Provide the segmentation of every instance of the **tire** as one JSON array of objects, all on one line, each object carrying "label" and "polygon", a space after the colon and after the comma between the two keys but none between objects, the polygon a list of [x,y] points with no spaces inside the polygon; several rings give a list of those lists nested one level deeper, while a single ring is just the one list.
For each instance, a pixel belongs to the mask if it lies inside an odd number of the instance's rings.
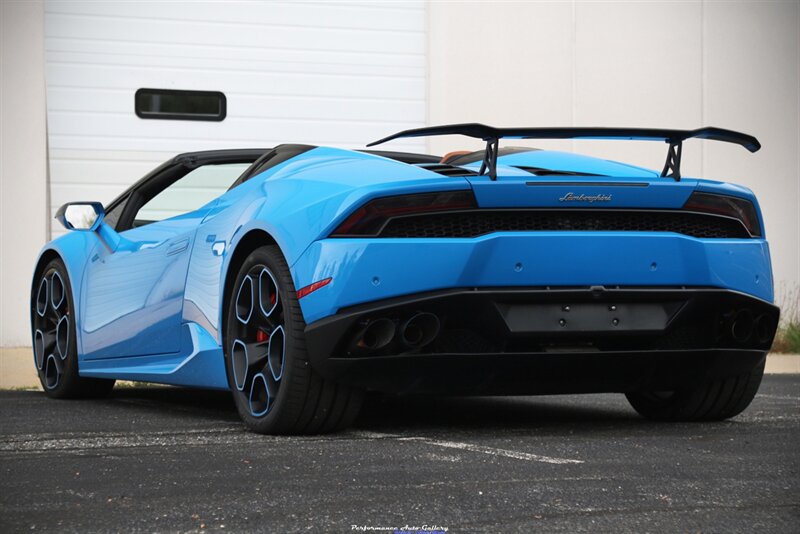
[{"label": "tire", "polygon": [[305,325],[288,266],[277,246],[262,246],[247,256],[238,271],[228,299],[225,328],[225,362],[228,380],[239,415],[250,430],[266,434],[311,434],[332,432],[349,426],[358,414],[362,400],[362,391],[323,379],[310,366],[306,350],[304,333]]},{"label": "tire", "polygon": [[626,397],[633,408],[641,415],[648,419],[660,421],[717,421],[734,417],[746,409],[753,399],[759,387],[764,373],[765,358],[751,371],[734,376],[722,378],[706,378],[698,387],[668,392],[647,391],[626,393]]},{"label": "tire", "polygon": [[44,267],[32,291],[31,304],[32,331],[34,363],[43,389],[48,396],[54,398],[86,398],[107,396],[113,388],[115,380],[88,378],[80,377],[78,371],[78,356],[76,330],[74,318],[74,301],[69,277],[61,259],[53,259]]}]

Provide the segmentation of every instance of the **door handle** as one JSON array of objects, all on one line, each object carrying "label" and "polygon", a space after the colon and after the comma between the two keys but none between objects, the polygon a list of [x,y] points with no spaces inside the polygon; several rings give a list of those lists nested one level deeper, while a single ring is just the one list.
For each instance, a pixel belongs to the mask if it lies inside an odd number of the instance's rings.
[{"label": "door handle", "polygon": [[189,242],[189,238],[170,244],[167,250],[167,255],[169,256],[178,254],[183,252],[188,249]]}]

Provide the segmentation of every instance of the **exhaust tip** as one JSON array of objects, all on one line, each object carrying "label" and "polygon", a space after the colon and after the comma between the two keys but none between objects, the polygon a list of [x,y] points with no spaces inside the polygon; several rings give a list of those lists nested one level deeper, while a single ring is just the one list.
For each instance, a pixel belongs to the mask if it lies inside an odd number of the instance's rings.
[{"label": "exhaust tip", "polygon": [[414,315],[405,322],[400,329],[402,340],[405,345],[410,348],[420,348],[430,343],[436,338],[439,333],[440,327],[440,321],[436,315],[428,312],[422,312]]},{"label": "exhaust tip", "polygon": [[753,333],[755,322],[752,312],[748,309],[743,309],[736,313],[731,326],[731,334],[735,341],[743,344],[749,340]]},{"label": "exhaust tip", "polygon": [[767,314],[761,314],[755,320],[755,334],[757,339],[760,344],[765,344],[771,341],[774,333],[773,321],[771,319]]},{"label": "exhaust tip", "polygon": [[395,324],[392,320],[385,318],[381,318],[369,322],[356,337],[355,347],[360,351],[369,351],[380,350],[389,344],[394,337],[396,328]]}]

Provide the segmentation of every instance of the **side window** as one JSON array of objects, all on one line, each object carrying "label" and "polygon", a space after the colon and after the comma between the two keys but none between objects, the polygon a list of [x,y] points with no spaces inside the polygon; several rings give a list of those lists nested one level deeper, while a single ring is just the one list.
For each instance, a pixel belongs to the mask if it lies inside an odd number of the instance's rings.
[{"label": "side window", "polygon": [[196,210],[200,208],[226,192],[234,181],[251,165],[247,163],[208,165],[196,168],[158,193],[140,207],[134,218],[133,226],[139,226],[179,216]]}]

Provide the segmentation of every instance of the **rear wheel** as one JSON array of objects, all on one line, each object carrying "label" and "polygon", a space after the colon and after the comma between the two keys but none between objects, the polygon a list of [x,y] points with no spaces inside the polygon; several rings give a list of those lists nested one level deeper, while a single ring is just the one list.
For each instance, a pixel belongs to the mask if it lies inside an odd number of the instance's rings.
[{"label": "rear wheel", "polygon": [[87,378],[80,377],[78,373],[78,359],[74,308],[70,281],[63,263],[58,259],[54,259],[46,265],[33,291],[31,307],[34,361],[42,387],[48,396],[56,398],[95,397],[107,395],[114,386],[115,380]]},{"label": "rear wheel", "polygon": [[765,363],[765,358],[753,370],[738,375],[722,378],[707,378],[697,387],[671,391],[651,391],[631,392],[626,394],[627,399],[637,412],[648,419],[666,421],[705,421],[722,420],[736,416],[749,406],[759,388],[763,375]]},{"label": "rear wheel", "polygon": [[281,434],[322,433],[336,430],[349,426],[358,414],[362,398],[362,391],[323,379],[311,369],[306,352],[304,333],[305,325],[287,264],[277,246],[264,246],[251,253],[239,269],[229,300],[225,330],[226,365],[228,380],[240,416],[249,428],[260,433]]}]

